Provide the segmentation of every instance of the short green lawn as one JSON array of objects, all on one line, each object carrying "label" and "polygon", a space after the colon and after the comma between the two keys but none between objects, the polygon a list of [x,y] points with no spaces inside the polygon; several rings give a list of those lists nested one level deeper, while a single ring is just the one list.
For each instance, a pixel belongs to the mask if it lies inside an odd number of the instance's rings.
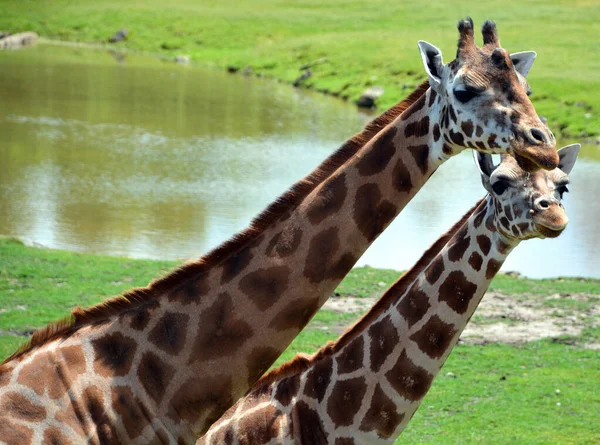
[{"label": "short green lawn", "polygon": [[[600,409],[599,375],[600,355],[597,351],[574,345],[590,341],[599,342],[600,328],[589,327],[579,338],[561,338],[534,342],[519,346],[499,344],[457,346],[415,416],[397,443],[412,444],[600,444],[600,433],[597,426]],[[7,356],[26,340],[25,334],[67,314],[76,305],[86,306],[135,286],[142,286],[174,266],[176,262],[125,259],[27,247],[15,240],[0,238],[0,360]],[[587,279],[531,280],[500,275],[494,281],[492,287],[497,291],[507,294],[527,291],[533,294],[556,293],[587,293],[593,296],[584,303],[568,303],[564,300],[551,300],[550,304],[562,306],[569,305],[569,310],[587,309],[597,301],[593,295],[600,294],[600,281]],[[332,328],[350,324],[360,315],[320,311],[277,362],[288,360],[297,352],[312,352],[337,335]],[[371,297],[380,295],[401,273],[394,271],[358,267],[352,271],[336,291],[342,296]]]},{"label": "short green lawn", "polygon": [[379,106],[386,107],[405,97],[412,87],[425,77],[415,42],[420,39],[428,40],[442,49],[447,62],[452,59],[456,50],[456,20],[471,15],[479,27],[488,17],[497,21],[503,46],[510,51],[537,50],[538,58],[529,77],[534,93],[532,98],[539,114],[546,116],[556,132],[566,136],[577,137],[600,134],[600,47],[597,43],[600,8],[595,0],[508,0],[496,2],[442,0],[437,2],[372,0],[368,2],[352,2],[340,0],[314,1],[241,0],[233,2],[219,0],[127,1],[57,0],[50,2],[20,0],[0,2],[0,30],[34,30],[46,37],[64,40],[103,43],[121,27],[129,29],[128,40],[112,46],[168,55],[187,54],[196,62],[221,68],[242,69],[250,66],[253,73],[291,82],[298,77],[302,66],[317,61],[311,68],[313,75],[304,85],[354,100],[369,86],[380,85],[386,89]]}]

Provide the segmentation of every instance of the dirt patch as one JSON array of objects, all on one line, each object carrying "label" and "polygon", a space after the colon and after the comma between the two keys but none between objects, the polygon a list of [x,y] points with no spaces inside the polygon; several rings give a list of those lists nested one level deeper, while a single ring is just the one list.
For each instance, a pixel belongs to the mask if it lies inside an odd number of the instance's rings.
[{"label": "dirt patch", "polygon": [[[579,336],[585,328],[592,328],[600,326],[600,295],[586,294],[555,294],[548,296],[521,294],[514,296],[488,291],[461,336],[461,342],[475,344],[495,342],[517,344],[547,338],[560,338],[566,336]],[[330,298],[324,305],[325,309],[339,312],[364,313],[376,302],[373,298],[342,297]],[[336,333],[342,333],[348,326],[340,324],[328,327]],[[590,347],[600,348],[600,345],[593,343]]]}]

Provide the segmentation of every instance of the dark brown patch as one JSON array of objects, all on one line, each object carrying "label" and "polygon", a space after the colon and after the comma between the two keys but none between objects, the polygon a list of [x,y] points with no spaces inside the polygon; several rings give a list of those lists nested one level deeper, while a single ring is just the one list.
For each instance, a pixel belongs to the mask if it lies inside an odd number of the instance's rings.
[{"label": "dark brown patch", "polygon": [[129,440],[133,440],[137,438],[152,419],[153,415],[145,410],[145,406],[133,393],[129,387],[123,386],[112,386],[111,391],[112,407],[124,426],[127,435]]},{"label": "dark brown patch", "polygon": [[384,230],[397,214],[397,209],[395,205],[389,201],[385,200],[381,201],[381,193],[377,184],[372,183],[363,185],[357,190],[353,215],[353,218],[357,226],[370,243]]},{"label": "dark brown patch", "polygon": [[404,414],[398,414],[396,405],[385,393],[382,389],[379,384],[377,384],[372,398],[370,406],[363,419],[359,430],[369,432],[374,430],[379,437],[388,438],[392,435],[397,427],[403,421]]},{"label": "dark brown patch", "polygon": [[523,212],[523,207],[520,205],[518,204],[513,207],[515,218],[518,218],[522,216]]},{"label": "dark brown patch", "polygon": [[473,123],[469,120],[468,120],[461,123],[461,128],[464,133],[467,137],[471,137],[473,133]]},{"label": "dark brown patch", "polygon": [[429,99],[428,106],[431,107],[434,103],[437,96],[437,92],[436,94],[435,90],[431,89],[429,92]]},{"label": "dark brown patch", "polygon": [[487,145],[488,145],[489,148],[497,148],[500,146],[495,142],[497,137],[495,134],[493,134],[489,136]]},{"label": "dark brown patch", "polygon": [[291,412],[294,444],[300,444],[323,445],[328,445],[328,435],[325,431],[322,421],[318,413],[313,410],[303,401],[300,401],[294,405]]},{"label": "dark brown patch", "polygon": [[248,365],[248,384],[250,388],[277,359],[282,352],[272,347],[255,347],[248,356],[247,367]]},{"label": "dark brown patch", "polygon": [[477,125],[476,127],[476,131],[475,133],[477,137],[480,137],[483,133],[483,128],[481,126]]},{"label": "dark brown patch", "polygon": [[315,235],[310,242],[307,256],[304,268],[304,275],[313,283],[319,283],[328,278],[332,260],[338,252],[340,246],[339,235],[338,237],[339,229],[336,227],[331,227]]},{"label": "dark brown patch", "polygon": [[453,326],[442,321],[437,315],[433,315],[418,331],[411,335],[410,339],[412,340],[419,346],[420,350],[432,358],[439,359],[445,352],[448,348],[456,332]]},{"label": "dark brown patch", "polygon": [[519,231],[517,227],[518,226],[512,226],[511,230],[513,234],[515,237],[519,236]]},{"label": "dark brown patch", "polygon": [[261,445],[265,444],[278,435],[279,426],[281,413],[273,406],[267,405],[266,407],[256,410],[251,415],[242,417],[238,424],[237,436],[240,445]]},{"label": "dark brown patch", "polygon": [[30,429],[24,426],[10,422],[10,419],[3,419],[0,423],[0,436],[3,442],[7,445],[19,445],[28,444],[32,443],[33,431]]},{"label": "dark brown patch", "polygon": [[450,117],[454,123],[457,123],[457,116],[455,112],[454,107],[451,105],[448,106],[448,111],[450,115]]},{"label": "dark brown patch", "polygon": [[336,382],[327,403],[327,412],[336,427],[352,425],[354,417],[360,408],[367,388],[364,377],[358,377],[350,379]]},{"label": "dark brown patch", "polygon": [[510,246],[510,245],[506,243],[501,239],[498,238],[496,241],[496,248],[498,252],[502,254],[506,254]]},{"label": "dark brown patch", "polygon": [[189,316],[181,313],[167,312],[161,318],[150,332],[148,337],[149,341],[167,353],[174,355],[178,354],[183,348],[185,344],[187,325],[189,321]]},{"label": "dark brown patch", "polygon": [[183,383],[173,396],[169,405],[169,409],[168,416],[178,423],[182,420],[189,423],[197,423],[199,418],[204,419],[203,423],[204,431],[222,415],[234,403],[231,397],[232,389],[232,383],[231,378],[226,375],[206,378],[202,376],[194,377]]},{"label": "dark brown patch", "polygon": [[317,299],[306,300],[302,298],[290,303],[275,316],[269,325],[269,327],[279,330],[294,329],[298,331],[306,325],[319,308],[318,301]]},{"label": "dark brown patch", "polygon": [[484,255],[488,255],[490,251],[491,247],[491,242],[490,238],[486,235],[478,235],[476,239],[479,247]]},{"label": "dark brown patch", "polygon": [[520,232],[525,233],[530,227],[530,223],[526,222],[521,223],[517,224],[517,227],[522,231]]},{"label": "dark brown patch", "polygon": [[445,143],[444,143],[442,147],[442,149],[443,153],[447,155],[451,155],[453,154],[453,150],[450,146]]},{"label": "dark brown patch", "polygon": [[45,430],[44,433],[43,443],[46,445],[69,445],[73,443],[56,427],[50,427]]},{"label": "dark brown patch", "polygon": [[253,257],[253,255],[248,246],[244,248],[230,257],[226,261],[222,267],[221,284],[226,284],[234,278],[243,270],[248,266]]},{"label": "dark brown patch", "polygon": [[272,238],[267,247],[265,252],[267,256],[284,258],[294,254],[300,244],[302,238],[303,232],[300,228],[296,228],[289,225],[279,232]]},{"label": "dark brown patch", "polygon": [[405,318],[410,328],[426,314],[430,307],[429,298],[427,294],[426,294],[415,284],[405,296],[398,302],[397,307],[400,313]]},{"label": "dark brown patch", "polygon": [[202,274],[199,278],[191,279],[179,286],[178,286],[176,290],[170,293],[168,298],[170,302],[175,301],[185,304],[195,303],[198,302],[199,298],[209,293],[210,289],[206,274]]},{"label": "dark brown patch", "polygon": [[439,124],[437,122],[433,127],[432,133],[433,135],[434,141],[437,142],[441,136]]},{"label": "dark brown patch", "polygon": [[339,211],[342,207],[347,195],[346,176],[344,173],[340,173],[327,180],[317,191],[315,196],[310,205],[306,213],[309,221],[314,225],[319,224],[328,217],[333,215]]},{"label": "dark brown patch", "polygon": [[[90,415],[94,430],[97,436],[98,443],[102,445],[106,445],[118,443],[117,435],[112,426],[109,417],[104,410],[102,390],[95,386],[91,386],[86,388],[85,387],[82,397],[83,403]],[[94,442],[92,437],[91,442]]]},{"label": "dark brown patch", "polygon": [[16,392],[8,392],[3,395],[1,400],[2,412],[7,414],[14,418],[24,421],[34,423],[43,421],[46,417],[46,410],[43,406],[35,404],[21,394]]},{"label": "dark brown patch", "polygon": [[311,369],[308,373],[306,379],[304,391],[305,395],[312,398],[316,398],[320,402],[322,401],[330,381],[332,370],[332,360],[330,356],[314,363]]},{"label": "dark brown patch", "polygon": [[233,307],[231,296],[226,293],[221,293],[213,304],[204,311],[203,316],[203,321],[198,328],[198,333],[194,345],[193,354],[189,362],[204,361],[232,354],[240,348],[251,336],[253,332],[250,326],[243,319],[238,317],[236,312]]},{"label": "dark brown patch", "polygon": [[500,268],[502,264],[503,263],[492,258],[488,261],[488,262],[486,270],[486,277],[488,280],[493,278],[496,275]]},{"label": "dark brown patch", "polygon": [[511,220],[513,219],[511,207],[510,205],[506,205],[504,208],[505,213],[508,219]]},{"label": "dark brown patch", "polygon": [[415,137],[415,138],[422,137],[428,134],[429,130],[429,122],[430,124],[429,116],[424,116],[421,120],[413,122],[406,125],[404,132],[406,138]]},{"label": "dark brown patch", "polygon": [[369,176],[377,174],[383,171],[388,165],[396,150],[393,140],[397,132],[397,128],[393,126],[389,126],[375,137],[371,142],[371,146],[361,151],[361,157],[356,164],[356,168],[361,176]]},{"label": "dark brown patch", "polygon": [[392,177],[392,182],[395,189],[400,192],[405,193],[410,191],[413,187],[411,179],[410,172],[405,165],[401,157],[397,162],[393,170]]},{"label": "dark brown patch", "polygon": [[166,389],[175,374],[175,369],[171,366],[164,362],[155,354],[151,352],[146,352],[142,357],[138,368],[137,375],[141,384],[145,389],[147,393],[157,404],[161,403]]},{"label": "dark brown patch", "polygon": [[289,405],[293,399],[297,395],[300,384],[300,374],[296,374],[285,378],[279,382],[277,384],[274,395],[274,398],[278,401],[284,406]]},{"label": "dark brown patch", "polygon": [[504,216],[500,219],[500,222],[501,226],[508,230],[510,227],[510,223],[508,219]]},{"label": "dark brown patch", "polygon": [[355,445],[354,439],[352,438],[336,438],[334,445]]},{"label": "dark brown patch", "polygon": [[467,310],[469,304],[477,289],[477,285],[470,282],[461,271],[452,271],[439,288],[439,300],[447,303],[449,307],[459,314],[464,314]]},{"label": "dark brown patch", "polygon": [[239,288],[260,310],[265,311],[278,301],[281,296],[288,287],[290,271],[290,268],[286,265],[281,265],[257,270],[246,275],[240,279]]},{"label": "dark brown patch", "polygon": [[411,154],[415,160],[416,164],[424,175],[427,173],[428,168],[428,164],[429,146],[426,144],[422,144],[420,145],[412,146],[408,146],[407,149]]},{"label": "dark brown patch", "polygon": [[125,336],[119,332],[115,332],[91,341],[94,351],[94,371],[105,377],[118,376],[124,376],[129,372],[137,347],[135,340]]},{"label": "dark brown patch", "polygon": [[475,271],[480,271],[483,261],[483,260],[482,256],[478,253],[474,251],[469,258],[468,262]]},{"label": "dark brown patch", "polygon": [[471,240],[468,234],[468,230],[467,226],[463,226],[463,228],[456,234],[454,238],[458,238],[450,247],[448,250],[448,259],[453,262],[456,262],[462,259],[463,256],[470,244]]},{"label": "dark brown patch", "polygon": [[370,356],[371,368],[374,372],[378,372],[390,353],[394,350],[399,341],[398,332],[391,320],[391,317],[388,315],[378,322],[373,324],[368,331],[370,339]]},{"label": "dark brown patch", "polygon": [[339,375],[352,372],[358,370],[363,366],[364,346],[364,340],[362,335],[352,340],[341,352],[336,358],[337,366],[337,371]]},{"label": "dark brown patch", "polygon": [[[133,329],[140,331],[144,330],[150,320],[150,311],[148,307],[142,307],[137,309],[134,311],[130,311],[123,315],[129,318],[129,326]],[[171,296],[168,297],[171,299]]]},{"label": "dark brown patch", "polygon": [[481,224],[482,223],[484,218],[487,211],[487,207],[485,205],[476,215],[474,219],[474,228],[478,228]]},{"label": "dark brown patch", "polygon": [[443,272],[444,272],[445,268],[442,256],[437,256],[425,270],[425,276],[428,282],[433,285],[437,282]]},{"label": "dark brown patch", "polygon": [[400,356],[394,367],[385,374],[390,384],[396,391],[400,395],[406,399],[413,402],[421,399],[427,392],[433,379],[433,375],[429,374],[426,370],[414,364],[403,350]]},{"label": "dark brown patch", "polygon": [[463,147],[465,146],[463,133],[458,132],[454,132],[451,128],[449,131],[449,135],[452,142],[458,146]]},{"label": "dark brown patch", "polygon": [[424,95],[423,94],[423,98],[418,100],[414,103],[405,111],[400,115],[400,120],[404,121],[408,119],[418,112],[424,107],[425,103]]}]

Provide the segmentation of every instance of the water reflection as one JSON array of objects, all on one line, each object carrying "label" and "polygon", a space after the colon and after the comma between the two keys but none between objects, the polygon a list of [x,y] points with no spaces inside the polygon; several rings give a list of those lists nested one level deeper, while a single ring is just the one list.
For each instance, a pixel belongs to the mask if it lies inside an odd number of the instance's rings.
[{"label": "water reflection", "polygon": [[[111,54],[41,46],[25,52],[0,53],[0,186],[0,232],[52,247],[138,257],[183,258],[198,256],[246,226],[252,217],[298,178],[307,173],[368,120],[365,116],[339,101],[268,82],[130,56],[117,63]],[[446,163],[359,263],[401,269],[411,266],[422,251],[466,211],[484,193],[468,153]],[[595,248],[599,239],[600,204],[591,199],[600,162],[580,160],[573,171],[573,194],[565,199],[572,224],[559,239],[524,242],[509,259],[505,269],[518,270],[530,276],[580,275],[600,277],[600,255]]]}]

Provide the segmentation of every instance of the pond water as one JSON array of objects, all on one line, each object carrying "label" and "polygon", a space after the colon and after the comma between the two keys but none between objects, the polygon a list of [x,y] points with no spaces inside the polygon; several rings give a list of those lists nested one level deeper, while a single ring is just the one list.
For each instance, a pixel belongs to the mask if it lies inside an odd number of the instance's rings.
[{"label": "pond water", "polygon": [[[0,54],[0,233],[52,248],[144,258],[179,259],[197,257],[246,226],[253,216],[373,118],[340,101],[269,81],[161,61],[153,58],[42,45],[31,49]],[[362,257],[359,264],[398,269],[409,268],[423,251],[484,194],[469,152],[445,164],[389,228]],[[571,222],[564,234],[555,240],[533,240],[521,244],[502,269],[515,270],[532,277],[550,277],[562,275],[600,277],[600,204],[597,192],[600,162],[582,156],[573,170],[571,192],[565,201]]]}]

